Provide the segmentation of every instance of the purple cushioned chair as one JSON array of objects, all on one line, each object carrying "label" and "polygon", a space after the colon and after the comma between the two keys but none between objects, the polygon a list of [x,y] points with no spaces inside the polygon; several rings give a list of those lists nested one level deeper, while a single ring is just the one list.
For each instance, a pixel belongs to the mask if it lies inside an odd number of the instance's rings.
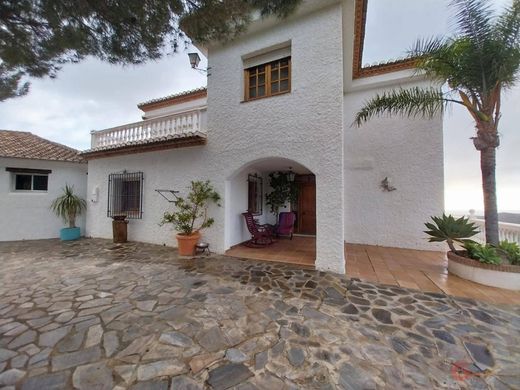
[{"label": "purple cushioned chair", "polygon": [[294,227],[296,216],[294,212],[281,212],[279,215],[279,219],[278,223],[276,227],[276,234],[279,235],[289,236],[292,241],[294,231]]}]

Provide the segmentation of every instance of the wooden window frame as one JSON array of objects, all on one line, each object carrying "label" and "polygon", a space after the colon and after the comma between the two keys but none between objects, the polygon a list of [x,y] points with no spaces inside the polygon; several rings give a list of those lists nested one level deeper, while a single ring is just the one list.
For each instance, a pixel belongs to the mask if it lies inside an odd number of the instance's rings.
[{"label": "wooden window frame", "polygon": [[[282,58],[266,63],[258,65],[244,69],[244,102],[252,101],[266,98],[285,94],[290,93],[292,88],[292,56]],[[288,60],[288,89],[284,91],[272,93],[271,88],[271,73],[272,69],[271,67],[274,63],[278,63],[284,60]],[[265,66],[265,95],[261,96],[249,97],[250,84],[250,76],[251,70],[256,69],[261,66]],[[285,79],[279,79],[278,82],[286,80]],[[258,83],[257,88],[258,90]]]},{"label": "wooden window frame", "polygon": [[[248,182],[248,212],[255,216],[259,216],[263,214],[263,178],[255,174],[249,174],[247,182]],[[253,188],[253,194],[251,191]],[[254,203],[254,205],[251,204]]]}]

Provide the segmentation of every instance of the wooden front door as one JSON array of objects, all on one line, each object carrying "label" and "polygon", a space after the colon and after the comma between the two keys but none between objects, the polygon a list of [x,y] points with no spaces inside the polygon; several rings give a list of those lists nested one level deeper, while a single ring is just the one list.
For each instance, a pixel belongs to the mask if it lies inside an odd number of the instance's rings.
[{"label": "wooden front door", "polygon": [[303,180],[299,185],[298,212],[297,210],[298,219],[297,233],[301,234],[316,235],[316,186],[314,176],[308,178],[311,180]]}]

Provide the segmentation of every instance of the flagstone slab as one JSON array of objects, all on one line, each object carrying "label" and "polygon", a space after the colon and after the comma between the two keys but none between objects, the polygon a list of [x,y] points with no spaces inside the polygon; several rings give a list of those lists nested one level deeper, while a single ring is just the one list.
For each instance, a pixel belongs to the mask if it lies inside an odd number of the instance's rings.
[{"label": "flagstone slab", "polygon": [[[203,258],[180,259],[170,247],[131,243],[116,245],[106,240],[82,239],[68,244],[53,240],[18,243],[0,243],[0,261],[3,266],[0,282],[0,373],[6,386],[18,389],[157,389],[172,390],[227,389],[320,389],[397,388],[401,389],[474,388],[515,388],[518,382],[520,306],[502,306],[366,282],[284,264],[240,260],[217,255]],[[452,370],[455,363],[475,374],[461,382],[454,379]]]}]

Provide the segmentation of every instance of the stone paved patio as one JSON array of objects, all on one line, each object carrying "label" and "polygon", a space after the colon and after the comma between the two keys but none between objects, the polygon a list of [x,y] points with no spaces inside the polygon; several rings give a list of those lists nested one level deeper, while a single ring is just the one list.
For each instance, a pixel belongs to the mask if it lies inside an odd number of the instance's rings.
[{"label": "stone paved patio", "polygon": [[142,244],[115,245],[105,240],[85,240],[69,243],[51,240],[0,244],[0,387],[23,389],[227,389],[414,389],[419,388],[520,389],[520,306],[495,306],[466,299],[455,299],[439,293],[424,293],[399,287],[372,284],[288,265],[241,260],[220,256],[191,260],[179,260],[171,248]]}]

